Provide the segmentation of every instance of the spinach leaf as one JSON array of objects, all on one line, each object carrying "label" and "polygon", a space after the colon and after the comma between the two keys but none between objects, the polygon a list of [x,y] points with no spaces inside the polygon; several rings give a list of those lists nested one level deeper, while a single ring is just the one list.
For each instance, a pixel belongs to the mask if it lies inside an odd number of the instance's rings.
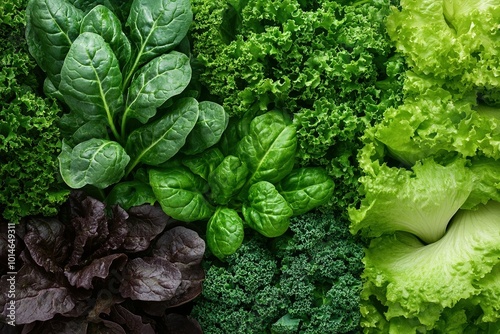
[{"label": "spinach leaf", "polygon": [[184,144],[187,136],[195,125],[198,117],[198,102],[193,98],[187,97],[176,101],[169,112],[165,114],[162,118],[154,122],[141,127],[133,131],[127,139],[126,148],[127,152],[132,152],[132,162],[128,169],[129,172],[140,162],[150,165],[157,166],[165,162],[175,155]]},{"label": "spinach leaf", "polygon": [[66,138],[66,143],[70,146],[74,146],[80,143],[93,138],[104,139],[108,139],[109,141],[109,136],[107,130],[106,124],[100,121],[90,121],[85,123],[78,128],[69,138]]},{"label": "spinach leaf", "polygon": [[88,121],[106,121],[117,138],[121,138],[114,125],[114,116],[123,108],[122,83],[122,76],[117,59],[110,47],[101,36],[90,32],[83,32],[75,41],[71,47],[64,62],[61,72],[61,83],[59,88],[67,105],[82,118]]},{"label": "spinach leaf", "polygon": [[250,174],[247,184],[249,186],[260,181],[267,181],[273,183],[278,182],[293,169],[295,154],[297,146],[296,129],[292,124],[289,124],[281,113],[272,111],[254,118],[250,124],[249,132],[239,143],[237,149],[237,155],[241,160],[247,164]]},{"label": "spinach leaf", "polygon": [[182,164],[187,167],[195,174],[200,176],[205,180],[207,180],[211,172],[224,160],[224,156],[218,147],[213,147],[208,149],[197,155],[187,156],[182,159]]},{"label": "spinach leaf", "polygon": [[78,37],[80,30],[80,23],[84,14],[80,10],[63,0],[30,0],[26,9],[26,39],[30,53],[55,87],[59,86],[60,78],[60,73],[66,56],[74,40]]},{"label": "spinach leaf", "polygon": [[238,157],[229,155],[222,161],[209,176],[208,181],[211,191],[211,199],[216,203],[220,205],[225,205],[239,192],[246,182],[249,171],[245,163],[241,161]]},{"label": "spinach leaf", "polygon": [[133,74],[139,66],[152,59],[162,54],[172,50],[185,36],[191,24],[193,15],[191,9],[191,5],[189,0],[162,0],[158,1],[140,0],[134,0],[131,6],[130,12],[126,24],[130,31],[130,37],[135,46],[135,59],[129,66],[125,79],[126,87]]},{"label": "spinach leaf", "polygon": [[130,117],[138,119],[143,124],[156,114],[156,109],[164,103],[170,98],[180,93],[186,88],[190,81],[191,77],[190,59],[185,55],[175,51],[171,52],[157,57],[148,63],[137,72],[134,77],[128,90],[126,105],[122,121],[122,133],[125,133],[125,125],[126,119]]},{"label": "spinach leaf", "polygon": [[139,206],[145,204],[153,204],[156,202],[156,198],[149,184],[142,182],[134,180],[135,181],[121,182],[114,186],[113,188],[106,198],[106,203],[111,206],[117,204],[125,210],[128,210],[132,207]]},{"label": "spinach leaf", "polygon": [[119,61],[121,70],[130,59],[131,55],[131,46],[129,40],[122,30],[122,26],[119,19],[109,8],[102,5],[97,5],[91,10],[86,15],[83,19],[81,24],[80,33],[87,32],[95,33],[101,36],[110,46]]},{"label": "spinach leaf", "polygon": [[280,182],[276,187],[279,192],[285,199],[289,205],[293,210],[293,215],[296,216],[307,212],[327,202],[333,194],[334,186],[333,181],[324,168],[316,167],[304,167],[295,169]]},{"label": "spinach leaf", "polygon": [[222,260],[226,256],[234,253],[242,244],[244,237],[244,226],[243,221],[239,215],[238,212],[232,209],[224,207],[219,207],[214,214],[209,220],[207,225],[206,236],[207,244],[214,255]]},{"label": "spinach leaf", "polygon": [[66,184],[70,187],[76,189],[81,188],[88,184],[103,189],[114,183],[118,182],[124,176],[125,168],[130,159],[123,148],[116,142],[107,140],[94,138],[79,144],[72,149],[67,144],[63,143],[62,147],[62,151],[58,158],[59,162],[61,175]]},{"label": "spinach leaf", "polygon": [[186,154],[196,154],[201,152],[215,144],[220,140],[222,135],[228,124],[229,117],[222,106],[214,102],[208,101],[203,101],[199,103],[200,114],[197,122],[193,130],[189,135],[187,139],[186,144],[182,149],[182,152]]},{"label": "spinach leaf", "polygon": [[272,183],[265,181],[260,181],[251,186],[248,193],[248,203],[244,203],[242,210],[246,223],[253,229],[267,237],[276,237],[281,235],[287,231],[290,222],[290,218],[293,214],[293,210],[287,203],[285,199],[281,196]]},{"label": "spinach leaf", "polygon": [[164,170],[150,169],[149,174],[150,184],[157,199],[165,213],[173,218],[186,222],[209,219],[215,211],[212,206],[205,198],[203,194],[208,190],[207,182],[200,177],[192,173],[186,167],[176,167]]}]

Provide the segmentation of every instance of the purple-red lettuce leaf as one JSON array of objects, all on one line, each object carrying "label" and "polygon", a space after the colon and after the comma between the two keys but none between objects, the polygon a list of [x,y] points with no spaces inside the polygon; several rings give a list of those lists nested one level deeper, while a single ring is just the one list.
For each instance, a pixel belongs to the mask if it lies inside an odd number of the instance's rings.
[{"label": "purple-red lettuce leaf", "polygon": [[104,254],[108,253],[110,251],[114,251],[121,247],[125,240],[128,234],[128,225],[126,222],[129,216],[127,212],[119,206],[117,205],[112,207],[112,216],[108,220],[108,226],[109,236],[105,243],[98,248],[93,254],[94,258],[99,257]]},{"label": "purple-red lettuce leaf", "polygon": [[[91,245],[89,239],[98,244],[102,244],[108,235],[106,211],[104,203],[90,197],[86,197],[81,203],[78,211],[82,214],[75,215],[71,220],[71,222],[75,232],[75,236],[72,253],[67,265],[68,268],[75,265],[79,264],[84,254],[88,244]],[[78,207],[74,205],[73,208]]]},{"label": "purple-red lettuce leaf", "polygon": [[[45,321],[51,319],[57,314],[63,314],[71,311],[76,307],[76,302],[71,293],[70,288],[60,281],[59,276],[54,274],[48,273],[34,264],[26,262],[16,275],[16,297],[15,301],[16,309],[16,324],[20,325],[30,323],[36,321]],[[0,285],[2,291],[6,291],[9,275],[2,276]],[[2,310],[2,319],[8,314],[7,304],[4,304]]]},{"label": "purple-red lettuce leaf", "polygon": [[148,257],[146,258],[136,258],[129,261],[123,271],[123,281],[119,288],[119,290],[122,296],[133,300],[154,301],[163,301],[168,300],[174,297],[177,289],[181,283],[182,274],[172,263],[165,259],[157,257]]},{"label": "purple-red lettuce leaf", "polygon": [[165,214],[159,205],[154,205],[144,204],[144,205],[132,207],[128,211],[129,217],[126,221],[128,229],[128,233],[122,246],[127,252],[137,252],[146,250],[150,246],[150,242],[160,234],[173,220]]},{"label": "purple-red lettuce leaf", "polygon": [[192,266],[199,265],[205,251],[205,242],[195,231],[181,226],[177,226],[165,232],[157,241],[153,249],[153,254],[158,257],[162,257],[179,266]]},{"label": "purple-red lettuce leaf", "polygon": [[109,275],[111,267],[114,265],[116,270],[122,270],[124,267],[128,259],[127,255],[121,253],[117,253],[95,259],[88,265],[78,270],[68,270],[64,273],[70,284],[78,288],[91,289],[94,287],[92,282],[95,278],[106,279]]},{"label": "purple-red lettuce leaf", "polygon": [[128,334],[154,334],[156,333],[152,325],[148,323],[144,323],[142,317],[133,313],[126,308],[120,305],[115,305],[111,311],[110,318],[115,322],[119,324],[128,331],[125,332]]},{"label": "purple-red lettuce leaf", "polygon": [[26,224],[26,233],[24,237],[24,242],[32,258],[36,264],[44,268],[46,271],[54,273],[63,273],[63,263],[67,260],[71,243],[66,234],[66,228],[64,224],[56,218],[30,218]]},{"label": "purple-red lettuce leaf", "polygon": [[163,303],[163,307],[172,307],[180,305],[193,299],[201,293],[202,287],[202,283],[205,277],[205,273],[200,264],[202,260],[205,249],[205,242],[196,232],[182,226],[177,226],[165,232],[157,241],[153,249],[153,254],[158,257],[164,258],[173,263],[177,269],[181,272],[181,283],[178,287],[174,297]]}]

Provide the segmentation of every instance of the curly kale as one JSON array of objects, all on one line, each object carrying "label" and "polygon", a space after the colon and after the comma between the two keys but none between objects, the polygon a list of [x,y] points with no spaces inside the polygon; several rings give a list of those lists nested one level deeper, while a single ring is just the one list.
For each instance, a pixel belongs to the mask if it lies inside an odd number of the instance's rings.
[{"label": "curly kale", "polygon": [[57,158],[60,148],[60,135],[56,122],[59,117],[60,109],[54,101],[43,97],[40,91],[41,84],[37,79],[35,62],[29,55],[24,37],[25,22],[24,11],[27,1],[8,0],[1,5],[2,11],[0,17],[0,209],[2,217],[9,221],[18,222],[21,217],[37,214],[53,215],[66,197],[66,191],[57,192],[52,186],[57,183]]},{"label": "curly kale", "polygon": [[311,333],[359,333],[360,315],[359,308],[363,251],[361,244],[350,235],[347,222],[343,220],[336,220],[331,213],[310,212],[292,219],[289,233],[277,239],[270,245],[268,240],[255,235],[247,239],[236,253],[228,257],[224,263],[205,261],[206,275],[202,297],[196,300],[192,314],[199,322],[206,334],[225,333]]},{"label": "curly kale", "polygon": [[361,147],[360,138],[365,128],[380,121],[383,113],[388,107],[400,105],[403,96],[402,83],[406,67],[402,58],[395,53],[395,49],[385,30],[385,20],[394,1],[388,0],[362,1],[343,1],[319,0],[311,1],[289,0],[192,0],[195,21],[191,31],[193,52],[204,67],[199,79],[213,99],[221,103],[230,114],[240,116],[249,110],[258,113],[276,109],[285,111],[293,115],[298,131],[299,150],[298,158],[301,165],[325,166],[331,175],[337,180],[336,193],[329,205],[342,215],[347,205],[359,200],[355,190],[360,173],[355,159],[357,150]]}]

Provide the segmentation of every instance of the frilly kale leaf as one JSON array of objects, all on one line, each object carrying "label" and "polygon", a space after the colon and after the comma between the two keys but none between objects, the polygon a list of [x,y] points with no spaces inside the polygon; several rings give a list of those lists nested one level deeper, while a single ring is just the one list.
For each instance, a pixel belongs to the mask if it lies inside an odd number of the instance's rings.
[{"label": "frilly kale leaf", "polygon": [[24,11],[27,1],[7,1],[3,3],[0,18],[0,208],[3,217],[9,221],[18,222],[21,217],[37,214],[56,215],[58,206],[66,199],[67,192],[56,189],[57,179],[57,156],[60,150],[60,134],[56,122],[61,112],[59,106],[53,101],[43,97],[40,91],[41,83],[37,81],[37,67],[35,61],[29,55],[24,37],[25,18]]},{"label": "frilly kale leaf", "polygon": [[192,314],[200,323],[205,333],[357,333],[360,319],[359,306],[361,286],[360,276],[363,270],[362,258],[363,254],[362,246],[350,235],[345,221],[337,220],[330,214],[315,211],[291,218],[290,231],[270,244],[268,240],[257,235],[249,237],[235,254],[227,257],[224,262],[205,262],[207,270],[202,297],[196,300]]},{"label": "frilly kale leaf", "polygon": [[391,1],[385,0],[352,2],[345,0],[342,4],[336,1],[259,0],[255,1],[193,0],[194,22],[191,32],[194,54],[204,67],[200,80],[211,96],[224,106],[230,114],[240,116],[249,110],[260,113],[275,109],[285,111],[293,115],[298,137],[298,157],[300,164],[324,166],[337,181],[335,194],[330,204],[340,212],[350,203],[357,200],[356,180],[360,173],[355,158],[356,151],[361,145],[359,139],[367,125],[372,125],[380,120],[385,109],[399,104],[402,98],[402,74],[406,68],[402,58],[396,55],[386,32],[384,22],[390,11]]}]

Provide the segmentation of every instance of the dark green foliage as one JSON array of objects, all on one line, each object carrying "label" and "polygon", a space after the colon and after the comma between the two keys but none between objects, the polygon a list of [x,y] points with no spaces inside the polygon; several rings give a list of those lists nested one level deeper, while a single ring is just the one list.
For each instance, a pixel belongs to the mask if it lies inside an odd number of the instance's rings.
[{"label": "dark green foliage", "polygon": [[5,0],[0,6],[0,207],[1,215],[9,221],[18,222],[21,217],[37,214],[52,215],[56,213],[59,205],[66,197],[66,191],[59,192],[54,188],[57,183],[57,156],[60,150],[60,133],[55,123],[60,114],[60,109],[55,102],[44,97],[41,91],[41,83],[37,81],[38,69],[35,62],[29,55],[24,37],[25,21],[24,11],[27,1]]},{"label": "dark green foliage", "polygon": [[227,257],[224,263],[217,261],[205,261],[207,270],[202,297],[196,301],[192,315],[200,322],[205,334],[221,333],[358,333],[360,316],[359,309],[359,295],[361,287],[360,275],[363,269],[361,260],[363,255],[362,247],[348,232],[346,221],[335,219],[332,215],[318,212],[311,212],[292,218],[289,232],[271,242],[257,235],[249,236],[235,254]]}]

